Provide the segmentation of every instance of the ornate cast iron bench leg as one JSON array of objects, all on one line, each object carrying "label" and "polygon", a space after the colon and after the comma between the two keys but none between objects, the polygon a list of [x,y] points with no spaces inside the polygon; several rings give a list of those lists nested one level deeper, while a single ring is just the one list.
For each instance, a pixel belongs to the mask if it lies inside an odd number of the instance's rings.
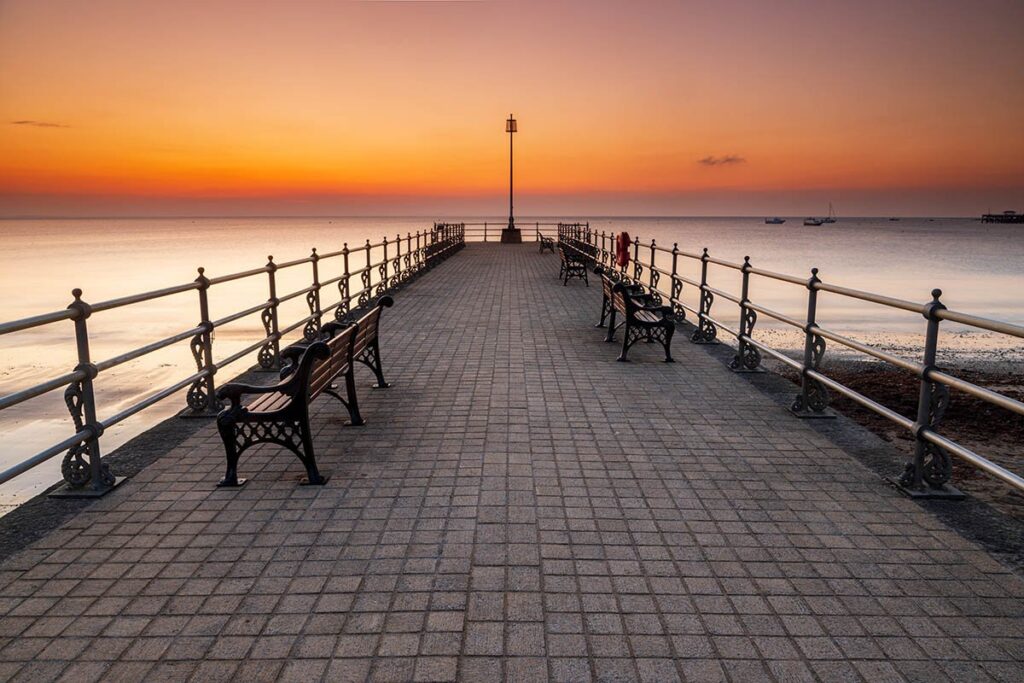
[{"label": "ornate cast iron bench leg", "polygon": [[303,463],[307,471],[307,479],[301,483],[307,485],[323,485],[327,483],[327,478],[323,476],[319,473],[315,459],[312,440],[308,424],[308,417],[302,436],[302,440],[304,455],[299,455],[299,458]]},{"label": "ornate cast iron bench leg", "polygon": [[379,343],[375,341],[369,345],[361,356],[355,360],[357,360],[365,365],[375,373],[377,380],[377,384],[373,385],[373,388],[387,388],[391,386],[385,379],[382,368]]},{"label": "ornate cast iron bench leg", "polygon": [[603,295],[602,299],[600,321],[594,327],[603,328],[612,308],[612,301],[605,295]]},{"label": "ornate cast iron bench leg", "polygon": [[345,406],[349,413],[349,421],[345,426],[361,426],[365,425],[365,421],[361,416],[359,409],[356,387],[354,379],[354,369],[350,363],[348,372],[345,373],[345,386],[347,398],[338,393],[336,385],[332,385],[325,392],[339,401]]},{"label": "ornate cast iron bench leg", "polygon": [[643,330],[638,329],[635,325],[631,325],[627,317],[625,323],[625,327],[622,347],[620,355],[617,359],[618,362],[629,362],[627,357],[629,349],[636,341],[644,336]]},{"label": "ornate cast iron bench leg", "polygon": [[224,444],[227,462],[225,476],[217,485],[219,487],[239,487],[245,484],[247,480],[238,478],[237,473],[237,464],[240,456],[235,439],[235,425],[233,421],[229,422],[223,421],[218,416],[217,423],[218,430]]},{"label": "ornate cast iron bench leg", "polygon": [[614,341],[614,337],[617,330],[616,319],[617,311],[613,305],[610,305],[610,309],[608,323],[608,331],[604,340],[607,343]]},{"label": "ornate cast iron bench leg", "polygon": [[225,446],[227,465],[225,477],[217,487],[237,487],[243,485],[246,480],[237,478],[237,465],[239,457],[249,448],[260,443],[271,443],[279,445],[293,452],[306,469],[307,479],[303,483],[314,485],[324,485],[328,480],[318,472],[307,416],[303,418],[269,418],[262,420],[256,418],[251,420],[229,413],[222,413],[218,418],[218,429]]}]

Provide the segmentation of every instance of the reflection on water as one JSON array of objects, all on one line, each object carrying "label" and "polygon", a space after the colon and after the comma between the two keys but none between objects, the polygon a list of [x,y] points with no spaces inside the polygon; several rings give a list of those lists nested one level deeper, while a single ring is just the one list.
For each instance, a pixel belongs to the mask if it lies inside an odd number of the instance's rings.
[{"label": "reflection on water", "polygon": [[[10,320],[66,307],[71,300],[70,289],[81,286],[86,301],[93,302],[191,281],[200,265],[212,277],[263,266],[269,253],[279,262],[306,257],[313,246],[323,253],[360,245],[429,228],[433,218],[0,220],[6,267],[0,279],[0,320]],[[963,219],[905,219],[897,223],[875,219],[841,219],[837,224],[806,228],[795,218],[782,225],[765,225],[761,219],[597,218],[589,222],[595,231],[629,231],[631,235],[697,253],[706,246],[712,255],[735,262],[750,254],[753,266],[805,277],[814,265],[827,282],[923,302],[933,287],[941,287],[948,307],[1024,324],[1024,305],[1019,298],[1020,265],[1024,260],[1024,231],[1019,226],[989,225]],[[199,320],[196,292],[190,291],[160,300],[97,314],[89,320],[93,360],[102,360],[195,325]],[[0,337],[0,393],[6,394],[70,370],[76,363],[71,322]],[[96,384],[100,418],[105,418],[196,370],[185,342],[102,373]],[[819,322],[836,331],[914,354],[924,327],[922,317],[824,293],[819,302]],[[71,423],[59,391],[0,413],[0,468],[7,467],[71,433]],[[210,293],[211,315],[214,319],[267,300],[266,277],[256,277],[216,286]],[[806,291],[797,286],[753,278],[751,299],[798,319],[805,315]],[[103,438],[105,452],[183,407],[183,397],[173,397],[111,429]],[[0,489],[0,505],[24,499],[59,478],[60,456]],[[264,335],[257,315],[216,330],[215,357],[224,358]],[[1020,344],[997,335],[970,333],[945,324],[944,343],[961,349],[1019,351]],[[278,293],[295,291],[311,284],[309,264],[278,272]],[[799,336],[762,317],[757,328],[782,347],[799,345]],[[708,279],[714,287],[738,294],[739,273],[712,265]],[[282,324],[308,314],[302,296],[281,305]],[[714,312],[724,323],[737,322],[736,305],[719,300]],[[322,281],[340,275],[340,258],[320,263]],[[699,262],[679,257],[680,273],[699,280]],[[696,291],[686,286],[683,299],[696,308]],[[324,290],[324,305],[337,301],[336,291]],[[660,254],[658,264],[671,269],[671,256]],[[354,253],[352,269],[363,264]],[[236,365],[240,372],[254,357]]]}]

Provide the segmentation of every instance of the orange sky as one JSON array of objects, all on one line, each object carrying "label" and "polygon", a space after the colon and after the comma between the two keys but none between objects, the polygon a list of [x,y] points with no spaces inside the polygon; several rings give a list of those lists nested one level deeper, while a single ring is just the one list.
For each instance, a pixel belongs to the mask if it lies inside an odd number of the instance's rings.
[{"label": "orange sky", "polygon": [[146,2],[0,0],[0,215],[299,213],[502,213],[507,182],[506,115],[513,110],[521,124],[516,140],[517,208],[523,213],[821,213],[821,202],[833,199],[847,215],[876,213],[975,214],[988,209],[1024,208],[1024,45],[1006,28],[1024,26],[1024,4],[1017,2],[477,2]]}]

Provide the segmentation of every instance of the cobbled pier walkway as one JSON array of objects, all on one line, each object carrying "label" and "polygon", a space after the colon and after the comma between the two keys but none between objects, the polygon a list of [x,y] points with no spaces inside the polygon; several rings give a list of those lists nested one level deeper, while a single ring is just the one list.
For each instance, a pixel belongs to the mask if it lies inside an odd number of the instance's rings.
[{"label": "cobbled pier walkway", "polygon": [[673,348],[677,364],[662,364],[657,346],[635,346],[628,364],[615,363],[618,350],[595,328],[601,287],[556,281],[557,256],[524,246],[473,245],[402,291],[382,319],[382,346],[390,389],[360,393],[365,428],[343,428],[344,408],[328,397],[317,401],[312,423],[326,487],[299,487],[300,463],[287,451],[265,445],[242,456],[240,474],[251,479],[241,490],[215,490],[224,463],[213,424],[69,523],[0,565],[0,679],[45,680],[544,681],[762,681],[1024,681],[1024,582],[911,502],[679,334]]}]

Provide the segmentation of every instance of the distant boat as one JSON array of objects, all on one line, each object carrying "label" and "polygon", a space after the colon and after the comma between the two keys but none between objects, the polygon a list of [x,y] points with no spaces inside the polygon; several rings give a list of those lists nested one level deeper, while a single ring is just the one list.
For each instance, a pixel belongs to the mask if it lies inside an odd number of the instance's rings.
[{"label": "distant boat", "polygon": [[804,219],[803,224],[805,226],[821,226],[825,221],[825,219],[810,217]]},{"label": "distant boat", "polygon": [[892,222],[896,222],[900,221],[900,218],[896,217],[890,217],[888,220]]},{"label": "distant boat", "polygon": [[824,223],[836,223],[837,219],[831,202],[829,202],[829,207],[828,216],[821,221]]},{"label": "distant boat", "polygon": [[778,225],[784,224],[787,220],[782,218],[776,217],[771,218],[765,218],[765,224]]}]

